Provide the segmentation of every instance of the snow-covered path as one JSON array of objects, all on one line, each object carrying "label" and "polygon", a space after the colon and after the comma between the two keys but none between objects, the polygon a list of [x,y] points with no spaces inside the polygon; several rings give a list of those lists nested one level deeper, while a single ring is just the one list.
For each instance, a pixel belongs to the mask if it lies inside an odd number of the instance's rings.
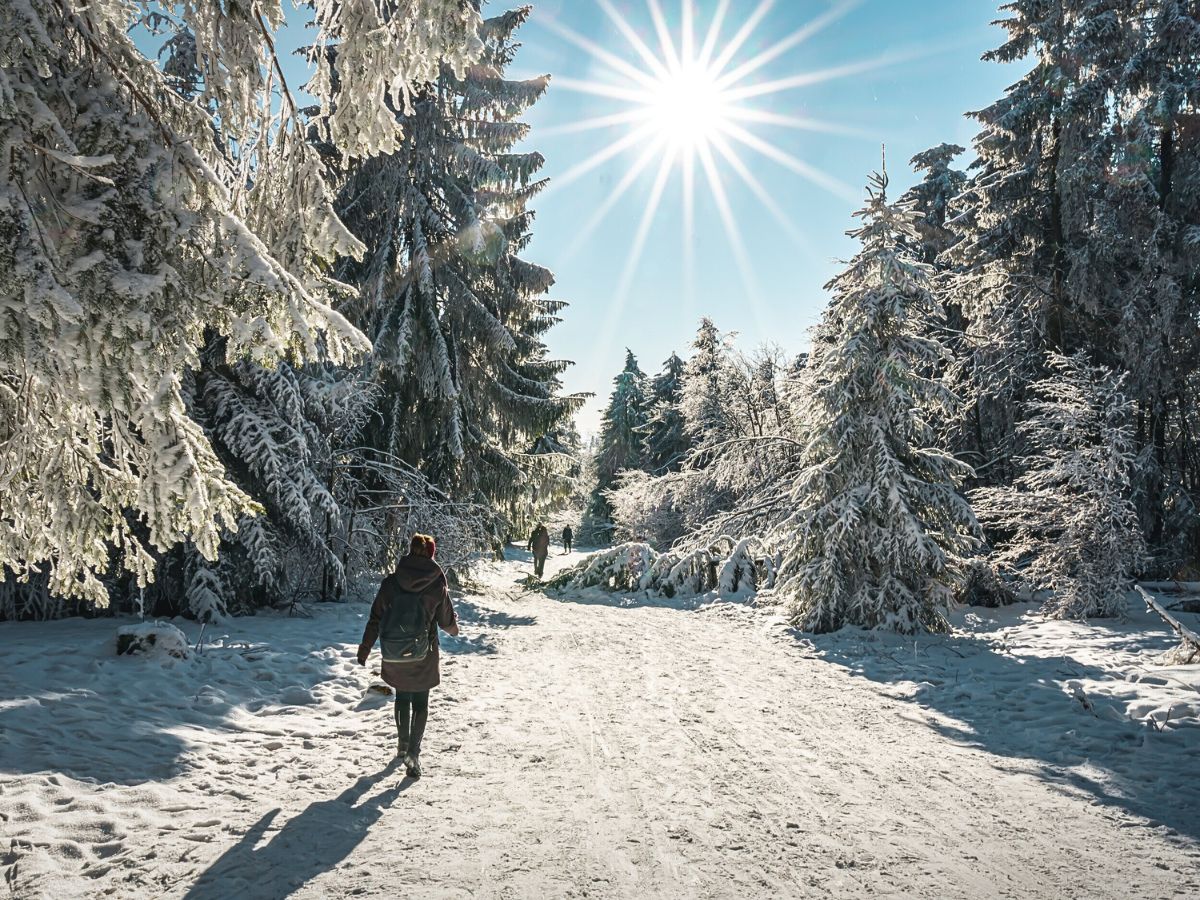
[{"label": "snow-covered path", "polygon": [[[269,689],[247,705],[217,682],[156,713],[152,698],[182,665],[144,688],[148,720],[123,739],[147,750],[140,784],[136,758],[87,765],[83,735],[100,734],[91,752],[102,757],[118,744],[102,735],[103,711],[79,725],[68,709],[45,718],[0,717],[14,743],[0,755],[0,828],[12,835],[12,849],[0,862],[14,896],[186,897],[195,900],[297,897],[699,897],[1160,898],[1200,896],[1200,821],[1174,813],[1152,826],[1133,805],[1104,801],[1069,781],[1049,778],[1042,762],[956,740],[933,713],[820,658],[743,606],[719,604],[692,611],[652,605],[626,607],[517,594],[527,566],[511,563],[493,570],[493,596],[462,602],[467,638],[450,646],[426,741],[427,778],[411,783],[390,764],[393,736],[386,698],[361,700],[367,677],[350,659],[363,611],[320,619],[335,647],[296,684],[291,671],[314,631],[281,619],[270,650],[250,648],[248,665]],[[14,776],[13,760],[34,753]]]}]

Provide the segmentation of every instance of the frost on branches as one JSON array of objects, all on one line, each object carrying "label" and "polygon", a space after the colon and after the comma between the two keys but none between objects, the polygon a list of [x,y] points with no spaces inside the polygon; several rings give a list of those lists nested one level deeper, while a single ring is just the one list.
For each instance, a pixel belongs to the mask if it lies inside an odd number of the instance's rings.
[{"label": "frost on branches", "polygon": [[1131,477],[1136,461],[1133,432],[1134,404],[1124,393],[1124,379],[1103,368],[1090,366],[1082,356],[1049,356],[1050,376],[1032,385],[1028,417],[1018,432],[1027,450],[1020,463],[1023,470],[1011,486],[979,489],[971,497],[987,529],[1010,535],[996,558],[997,564],[1013,572],[1031,590],[1052,591],[1043,608],[1048,615],[1059,618],[1123,615],[1133,577],[1144,560],[1144,544],[1132,495]]},{"label": "frost on branches", "polygon": [[[188,417],[182,393],[184,371],[196,367],[206,328],[225,336],[228,356],[269,364],[284,354],[325,355],[336,361],[368,344],[330,305],[341,288],[325,274],[335,258],[364,249],[335,216],[317,152],[311,147],[273,51],[272,32],[284,22],[278,3],[238,4],[193,0],[167,8],[147,2],[21,0],[0,5],[0,244],[0,570],[21,579],[48,570],[50,594],[108,602],[99,577],[116,564],[146,583],[155,564],[148,550],[188,541],[208,560],[215,557],[222,528],[232,530],[251,503],[230,481],[200,427]],[[375,32],[348,33],[345,17],[359,6],[318,0],[319,43],[342,42],[364,96],[396,96],[396,73],[422,71],[415,58],[451,52],[462,63],[472,51],[471,8],[448,2],[405,3],[394,29],[407,51],[377,68],[367,59]],[[366,121],[366,104],[344,110],[334,138],[357,135],[350,153],[369,152],[395,138]],[[129,35],[140,26],[168,32],[174,64],[169,75],[140,53]],[[457,10],[465,24],[443,27],[420,19]]]},{"label": "frost on branches", "polygon": [[863,225],[849,233],[863,245],[847,269],[829,284],[834,296],[814,334],[812,353],[805,371],[804,412],[806,438],[797,478],[786,488],[785,515],[767,537],[783,550],[778,588],[790,601],[793,620],[800,629],[822,632],[852,625],[909,631],[946,629],[944,611],[951,597],[952,570],[960,555],[972,547],[976,523],[970,508],[955,490],[970,468],[934,447],[931,418],[955,400],[934,373],[946,350],[928,335],[941,310],[928,288],[929,269],[902,249],[915,241],[915,213],[886,201],[887,177],[875,175],[868,189],[868,204],[857,214]]}]

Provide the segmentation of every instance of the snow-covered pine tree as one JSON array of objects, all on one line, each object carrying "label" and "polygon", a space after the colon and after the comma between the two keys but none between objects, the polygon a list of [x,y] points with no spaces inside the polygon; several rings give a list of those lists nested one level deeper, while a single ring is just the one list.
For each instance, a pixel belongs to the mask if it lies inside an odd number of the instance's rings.
[{"label": "snow-covered pine tree", "polygon": [[641,469],[645,455],[644,432],[650,414],[647,379],[632,352],[627,349],[624,369],[614,378],[614,389],[603,415],[596,457],[596,481],[584,519],[581,541],[599,544],[609,541],[612,527],[612,508],[605,494],[614,484],[621,471]]},{"label": "snow-covered pine tree", "polygon": [[1008,32],[1006,42],[983,58],[1006,63],[1031,58],[1033,65],[996,103],[970,115],[980,122],[970,183],[951,207],[949,226],[960,238],[945,255],[955,270],[949,302],[960,306],[967,321],[969,356],[963,362],[967,421],[960,430],[969,437],[981,474],[998,481],[1013,476],[1014,416],[1025,386],[1040,376],[1045,350],[1079,346],[1080,318],[1066,287],[1071,247],[1064,210],[1063,172],[1073,166],[1077,185],[1089,167],[1096,183],[1105,176],[1092,154],[1098,124],[1077,108],[1074,115],[1065,106],[1088,77],[1090,60],[1079,55],[1072,39],[1087,8],[1104,6],[1083,0],[1012,0],[1001,7],[1009,16],[998,23]]},{"label": "snow-covered pine tree", "polygon": [[224,535],[219,564],[207,566],[192,557],[191,548],[183,548],[185,573],[201,567],[208,572],[207,585],[227,609],[235,612],[302,598],[332,599],[341,595],[347,585],[346,549],[347,504],[353,500],[342,489],[344,467],[356,464],[350,452],[372,408],[373,386],[342,368],[314,366],[298,369],[283,363],[270,370],[247,361],[225,364],[219,345],[206,349],[195,383],[191,406],[194,418],[203,425],[232,479],[262,506],[260,515],[242,518],[236,533]]},{"label": "snow-covered pine tree", "polygon": [[[779,348],[767,344],[748,355],[724,347],[718,384],[723,397],[723,439],[688,449],[677,468],[659,472],[626,471],[607,492],[617,539],[645,539],[658,548],[668,548],[682,540],[691,548],[727,536],[729,522],[743,523],[742,510],[762,510],[761,492],[776,482],[779,470],[793,454],[797,424],[790,395],[790,367]],[[734,528],[734,532],[755,534],[754,528],[744,531]]]},{"label": "snow-covered pine tree", "polygon": [[[530,464],[528,468],[530,490],[510,503],[507,512],[508,525],[513,535],[524,536],[530,534],[534,526],[570,506],[573,500],[580,501],[579,493],[586,490],[582,483],[584,465],[582,439],[572,421],[568,420],[550,432],[538,438],[529,454]],[[576,502],[575,515],[579,513],[583,503]]]},{"label": "snow-covered pine tree", "polygon": [[401,116],[405,136],[394,152],[375,156],[350,169],[338,205],[350,229],[372,250],[361,263],[347,262],[340,275],[361,287],[361,301],[347,308],[349,317],[375,341],[373,372],[380,389],[377,422],[367,433],[368,443],[404,459],[457,496],[475,498],[499,509],[527,495],[541,475],[542,458],[526,452],[538,438],[559,426],[584,400],[561,395],[559,377],[568,363],[549,359],[542,338],[564,304],[544,297],[555,279],[548,270],[519,258],[529,241],[533,214],[527,204],[546,183],[534,177],[544,161],[537,152],[512,152],[529,128],[516,119],[546,91],[548,76],[518,82],[503,77],[518,47],[512,35],[530,14],[527,7],[485,20],[480,31],[484,48],[481,59],[461,73],[448,66],[412,93]]},{"label": "snow-covered pine tree", "polygon": [[1136,456],[1134,441],[1134,402],[1124,394],[1124,379],[1106,368],[1089,365],[1083,356],[1049,356],[1050,375],[1031,386],[1030,416],[1020,426],[1027,455],[1019,461],[1023,470],[1011,486],[978,489],[970,495],[985,526],[1007,536],[1004,546],[996,555],[997,564],[1013,573],[1032,590],[1051,591],[1042,609],[1056,619],[1123,615],[1132,580],[1144,560],[1144,543],[1132,497],[1132,477]]},{"label": "snow-covered pine tree", "polygon": [[1200,459],[1192,448],[1195,411],[1189,400],[1200,361],[1195,221],[1200,214],[1200,149],[1195,123],[1200,95],[1200,9],[1174,0],[1067,0],[1051,3],[1017,1],[1007,5],[1010,41],[990,56],[1005,62],[1032,56],[1035,66],[1002,100],[976,115],[985,126],[974,144],[979,157],[974,177],[954,209],[950,226],[963,239],[945,255],[955,263],[954,292],[967,315],[970,352],[964,361],[971,403],[966,432],[984,464],[980,474],[993,485],[1013,478],[1012,455],[1021,453],[1012,416],[1027,385],[1041,376],[1045,348],[1067,353],[1083,348],[1092,360],[1128,373],[1127,390],[1137,401],[1138,501],[1145,530],[1165,573],[1200,553],[1196,490]]},{"label": "snow-covered pine tree", "polygon": [[645,427],[645,456],[643,462],[646,470],[652,474],[661,474],[668,471],[678,471],[691,445],[685,434],[685,421],[681,407],[682,395],[682,385],[685,362],[673,351],[665,362],[661,372],[650,381],[649,410],[650,419]]},{"label": "snow-covered pine tree", "polygon": [[[339,356],[366,348],[366,341],[329,305],[338,288],[326,275],[333,258],[364,250],[332,212],[331,196],[273,50],[272,32],[284,23],[279,4],[233,4],[204,0],[168,7],[151,2],[86,3],[76,0],[29,0],[0,4],[0,174],[0,486],[5,508],[0,520],[0,572],[23,578],[47,566],[50,593],[108,603],[100,576],[116,564],[144,583],[153,575],[151,549],[191,541],[206,558],[216,556],[220,532],[251,508],[249,498],[230,482],[201,429],[187,415],[181,387],[186,369],[196,366],[206,327],[224,335],[230,356],[271,362],[287,352]],[[379,126],[376,104],[434,59],[462,66],[477,50],[477,11],[452,0],[418,0],[406,5],[387,35],[346,17],[371,4],[316,0],[319,46],[336,41],[349,78],[365,102],[345,111],[334,142],[348,154],[375,152],[397,138],[399,123]],[[179,82],[138,51],[132,34],[153,17],[152,24],[187,36],[195,61],[190,100],[175,90]],[[430,18],[453,12],[453,22]]]},{"label": "snow-covered pine tree", "polygon": [[728,382],[727,375],[727,347],[724,337],[709,318],[703,317],[691,346],[693,352],[685,365],[681,390],[681,407],[684,417],[687,437],[697,449],[717,443],[729,436],[729,424],[726,411]]},{"label": "snow-covered pine tree", "polygon": [[1092,240],[1085,260],[1088,278],[1077,290],[1099,307],[1097,318],[1103,325],[1092,357],[1128,373],[1125,390],[1136,403],[1136,496],[1144,531],[1156,557],[1153,568],[1164,576],[1174,575],[1182,565],[1200,557],[1200,490],[1200,460],[1191,437],[1198,425],[1195,383],[1200,374],[1200,187],[1200,5],[1169,0],[1142,0],[1117,6],[1119,27],[1104,35],[1118,79],[1115,84],[1114,122],[1100,150],[1109,161],[1110,173],[1089,211]]},{"label": "snow-covered pine tree", "polygon": [[957,144],[943,143],[913,156],[909,163],[915,171],[923,174],[921,180],[902,195],[901,202],[921,215],[915,224],[919,240],[913,249],[916,256],[925,263],[938,267],[938,257],[956,242],[958,236],[946,226],[948,208],[951,201],[961,193],[967,181],[966,173],[952,167],[953,160],[966,151]]},{"label": "snow-covered pine tree", "polygon": [[797,478],[781,472],[782,515],[768,538],[783,551],[778,587],[790,601],[792,620],[804,630],[831,631],[849,624],[905,631],[944,631],[955,563],[974,543],[975,517],[956,489],[970,468],[933,446],[930,419],[955,402],[947,387],[932,374],[947,351],[931,334],[931,321],[941,317],[941,307],[930,291],[930,268],[903,250],[915,240],[918,215],[886,200],[887,175],[871,178],[865,207],[856,214],[863,223],[849,234],[863,245],[846,270],[828,284],[833,297],[817,329],[805,374],[805,437]]}]

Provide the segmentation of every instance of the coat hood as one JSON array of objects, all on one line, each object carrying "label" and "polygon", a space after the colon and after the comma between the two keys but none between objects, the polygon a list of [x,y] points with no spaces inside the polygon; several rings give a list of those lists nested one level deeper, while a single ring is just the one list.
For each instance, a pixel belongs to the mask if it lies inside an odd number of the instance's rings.
[{"label": "coat hood", "polygon": [[425,593],[428,589],[444,578],[444,572],[435,561],[424,556],[410,554],[403,557],[399,560],[394,575],[400,589],[406,592],[421,594]]}]

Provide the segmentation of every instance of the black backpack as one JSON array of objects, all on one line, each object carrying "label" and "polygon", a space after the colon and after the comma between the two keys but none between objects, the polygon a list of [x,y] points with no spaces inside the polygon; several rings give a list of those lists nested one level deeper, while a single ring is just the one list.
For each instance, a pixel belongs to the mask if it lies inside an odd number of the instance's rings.
[{"label": "black backpack", "polygon": [[392,597],[384,613],[381,625],[380,640],[383,661],[389,663],[416,663],[424,660],[431,651],[431,632],[429,618],[421,595],[397,589],[392,591]]}]

